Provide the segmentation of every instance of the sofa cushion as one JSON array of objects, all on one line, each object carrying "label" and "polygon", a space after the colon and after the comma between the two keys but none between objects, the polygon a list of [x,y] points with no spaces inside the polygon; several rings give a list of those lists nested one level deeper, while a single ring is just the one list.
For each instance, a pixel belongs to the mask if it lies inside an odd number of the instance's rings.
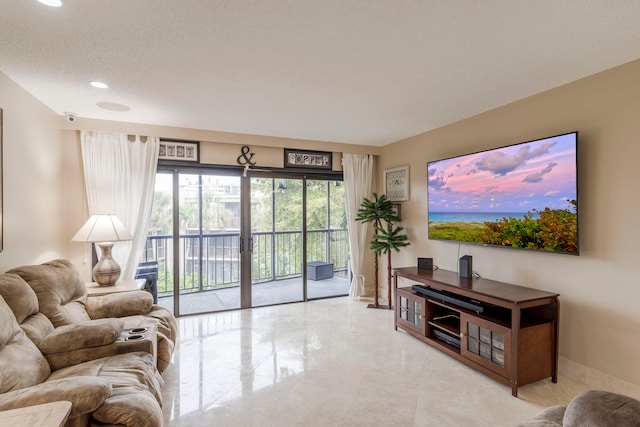
[{"label": "sofa cushion", "polygon": [[39,312],[39,305],[37,297],[32,288],[19,276],[15,274],[2,274],[0,277],[0,294],[13,312],[19,325],[24,331],[29,339],[38,345],[39,341],[53,330],[53,326],[46,316]]},{"label": "sofa cushion", "polygon": [[105,425],[146,426],[153,427],[162,426],[162,389],[164,385],[164,381],[156,369],[154,358],[147,352],[133,352],[95,360],[61,369],[51,374],[50,381],[65,378],[92,376],[107,380],[112,386],[112,393],[92,415],[93,419]]},{"label": "sofa cushion", "polygon": [[123,317],[137,315],[145,315],[150,312],[153,306],[153,296],[147,291],[140,290],[131,292],[108,294],[98,298],[94,297],[88,298],[86,302],[86,309],[89,316],[93,319],[112,317]]},{"label": "sofa cushion", "polygon": [[18,274],[2,274],[0,277],[0,293],[15,315],[18,324],[20,324],[26,319],[39,311],[38,299],[35,293],[28,284]]},{"label": "sofa cushion", "polygon": [[101,423],[108,425],[117,425],[141,427],[158,427],[163,425],[163,416],[161,408],[155,400],[149,393],[133,390],[114,390],[111,396],[92,414],[92,418]]},{"label": "sofa cushion", "polygon": [[35,292],[39,303],[39,309],[52,323],[56,327],[85,321],[90,319],[85,309],[86,297],[85,283],[81,280],[78,272],[69,260],[59,259],[38,265],[23,266],[9,270],[8,273],[15,273],[24,279]]},{"label": "sofa cushion", "polygon": [[111,385],[107,380],[94,377],[73,377],[44,382],[44,383],[6,393],[0,394],[0,410],[6,410],[62,400],[73,402],[69,418],[72,419],[95,410],[111,395],[112,389]]},{"label": "sofa cushion", "polygon": [[0,393],[27,387],[43,382],[50,375],[50,367],[45,358],[36,346],[25,334],[18,324],[12,311],[2,297],[0,298]]},{"label": "sofa cushion", "polygon": [[117,389],[143,390],[152,394],[158,404],[162,405],[162,389],[164,385],[164,381],[156,369],[154,358],[147,352],[131,352],[93,360],[60,369],[52,373],[48,381],[64,378],[83,376],[94,376],[108,380],[113,388],[112,395]]},{"label": "sofa cushion", "polygon": [[636,427],[640,425],[640,401],[628,396],[604,391],[594,390],[590,390],[577,395],[567,406],[564,416],[563,422],[563,426],[572,427],[584,426],[623,427]]},{"label": "sofa cushion", "polygon": [[45,355],[50,354],[67,352],[79,349],[95,347],[111,344],[118,338],[123,329],[124,322],[119,319],[115,319],[107,318],[87,321],[78,324],[62,326],[57,328],[39,342],[38,347]]},{"label": "sofa cushion", "polygon": [[55,329],[48,318],[41,313],[36,313],[28,318],[20,324],[20,326],[31,341],[38,346],[40,341]]}]

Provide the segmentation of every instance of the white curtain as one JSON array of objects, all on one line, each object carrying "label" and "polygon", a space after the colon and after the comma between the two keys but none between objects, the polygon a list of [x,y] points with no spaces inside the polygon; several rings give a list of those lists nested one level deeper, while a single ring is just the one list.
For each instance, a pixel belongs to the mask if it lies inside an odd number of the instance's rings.
[{"label": "white curtain", "polygon": [[350,261],[353,278],[350,287],[350,297],[358,297],[364,295],[364,276],[362,272],[362,267],[364,256],[368,247],[366,240],[368,224],[357,221],[355,219],[363,199],[370,196],[374,161],[373,156],[369,155],[352,154],[344,153],[342,158],[346,198],[347,224],[349,235]]},{"label": "white curtain", "polygon": [[81,144],[89,215],[98,214],[116,214],[134,237],[133,241],[116,243],[113,248],[113,258],[121,265],[123,279],[133,279],[147,238],[156,173],[159,148],[159,137],[143,137],[135,136],[131,142],[127,134],[86,131],[81,131]]}]

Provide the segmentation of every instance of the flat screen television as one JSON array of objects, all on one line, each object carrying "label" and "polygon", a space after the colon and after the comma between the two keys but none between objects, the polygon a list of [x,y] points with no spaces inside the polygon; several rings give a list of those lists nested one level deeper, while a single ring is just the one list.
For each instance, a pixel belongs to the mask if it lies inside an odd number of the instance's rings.
[{"label": "flat screen television", "polygon": [[428,235],[429,239],[575,255],[579,255],[578,234],[578,177],[577,172],[578,148],[578,131],[451,158],[428,162]]}]

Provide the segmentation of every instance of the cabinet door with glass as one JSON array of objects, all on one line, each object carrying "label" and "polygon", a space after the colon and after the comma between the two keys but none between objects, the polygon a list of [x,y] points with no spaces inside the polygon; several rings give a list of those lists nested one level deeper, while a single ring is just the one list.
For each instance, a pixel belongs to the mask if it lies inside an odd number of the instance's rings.
[{"label": "cabinet door with glass", "polygon": [[405,329],[409,329],[423,336],[426,334],[426,300],[425,298],[403,290],[398,288],[396,295],[397,313],[396,311],[397,321],[397,325]]},{"label": "cabinet door with glass", "polygon": [[461,317],[461,333],[462,337],[461,348],[461,354],[468,359],[472,360],[493,371],[509,379],[511,372],[510,362],[511,340],[511,330],[508,326],[500,325],[462,312]]}]

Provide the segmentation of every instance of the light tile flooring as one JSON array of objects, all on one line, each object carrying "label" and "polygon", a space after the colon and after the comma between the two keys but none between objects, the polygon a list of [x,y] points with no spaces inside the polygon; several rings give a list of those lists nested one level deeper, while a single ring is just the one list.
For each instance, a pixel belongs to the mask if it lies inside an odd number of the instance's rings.
[{"label": "light tile flooring", "polygon": [[563,404],[588,387],[561,375],[557,384],[544,380],[520,388],[518,398],[511,397],[511,389],[473,370],[403,332],[394,330],[392,310],[367,309],[368,302],[343,297],[331,299],[179,318],[180,334],[172,365],[163,373],[166,382],[164,401],[165,426],[306,426],[513,426],[531,417],[547,405]]}]

